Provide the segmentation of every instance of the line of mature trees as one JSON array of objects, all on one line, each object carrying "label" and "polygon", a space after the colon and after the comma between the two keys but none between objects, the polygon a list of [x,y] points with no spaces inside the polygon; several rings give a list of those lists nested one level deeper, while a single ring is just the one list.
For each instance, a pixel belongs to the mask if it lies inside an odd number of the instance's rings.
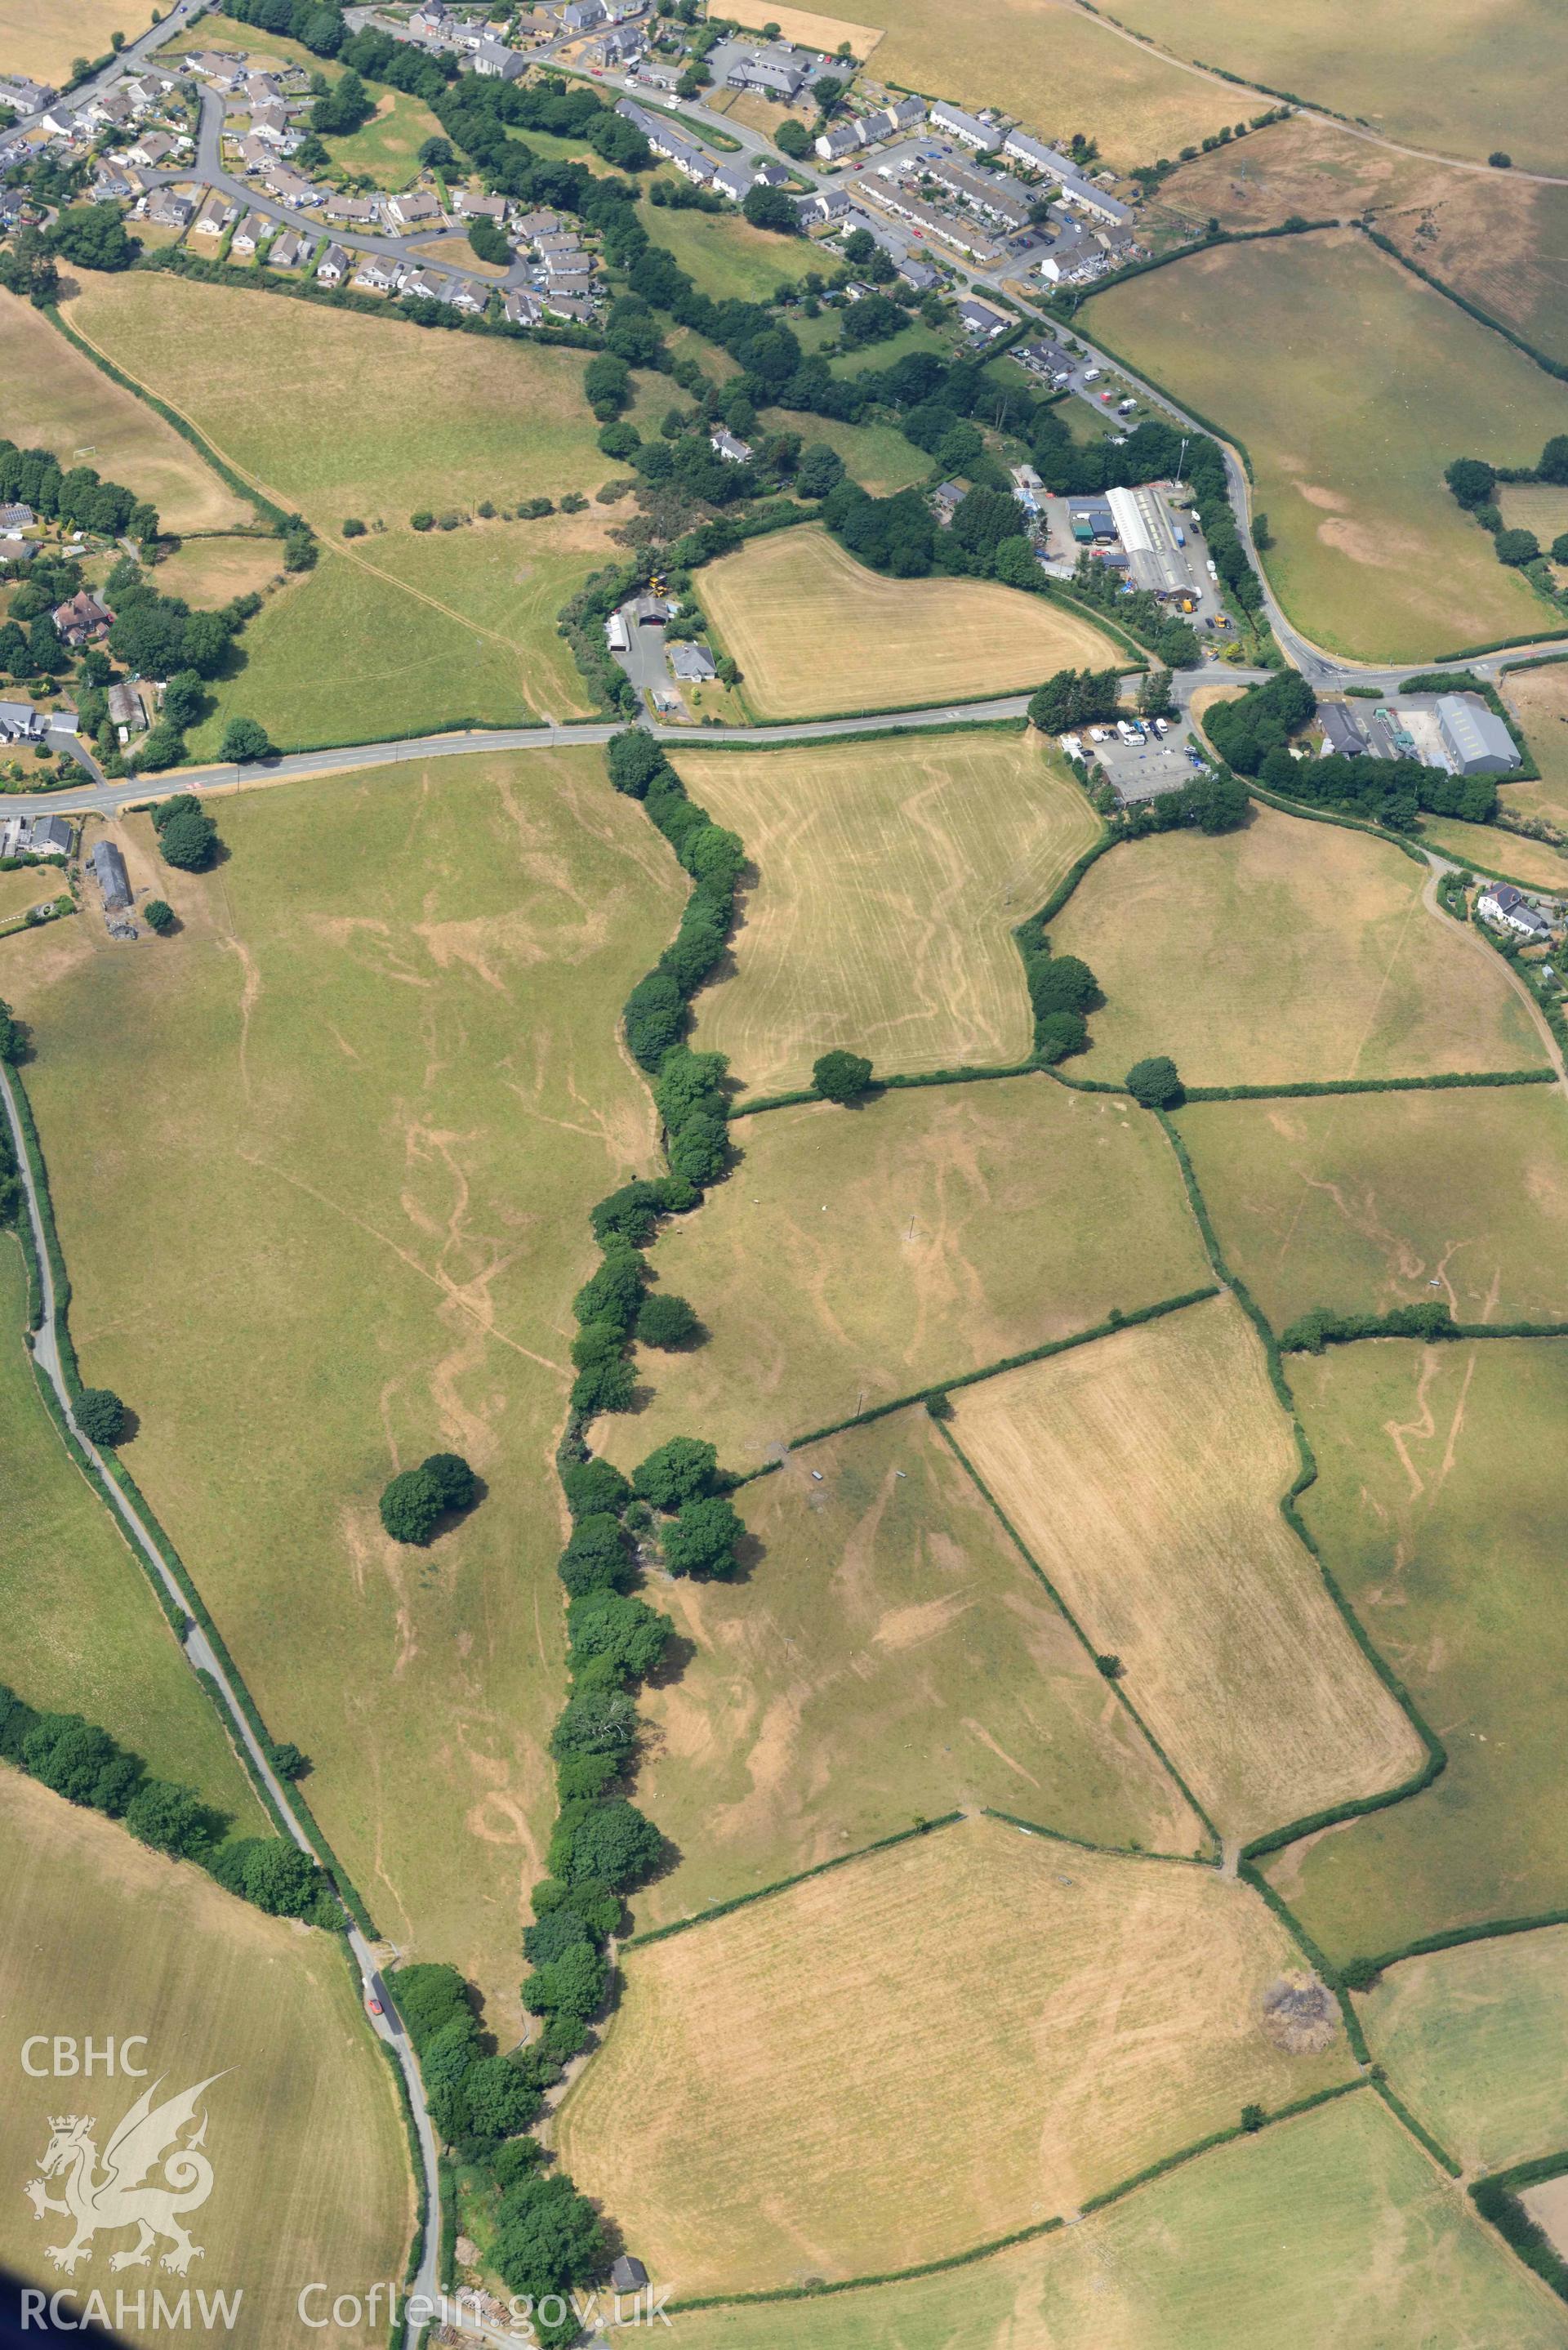
[{"label": "line of mature trees", "polygon": [[1568,433],[1549,438],[1534,468],[1504,468],[1474,458],[1457,459],[1445,469],[1445,482],[1454,498],[1492,537],[1498,559],[1508,567],[1523,569],[1542,593],[1557,594],[1551,563],[1568,564],[1568,530],[1558,534],[1544,552],[1535,533],[1522,526],[1507,527],[1496,495],[1499,485],[1518,483],[1568,484]]}]

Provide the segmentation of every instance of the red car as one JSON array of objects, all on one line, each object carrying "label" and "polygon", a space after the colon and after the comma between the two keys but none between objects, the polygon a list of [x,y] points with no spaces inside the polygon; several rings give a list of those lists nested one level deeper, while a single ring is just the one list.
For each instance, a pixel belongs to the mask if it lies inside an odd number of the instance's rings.
[{"label": "red car", "polygon": [[380,2002],[372,1996],[369,1998],[368,2002],[369,2011],[372,2016],[380,2017],[384,2012]]}]

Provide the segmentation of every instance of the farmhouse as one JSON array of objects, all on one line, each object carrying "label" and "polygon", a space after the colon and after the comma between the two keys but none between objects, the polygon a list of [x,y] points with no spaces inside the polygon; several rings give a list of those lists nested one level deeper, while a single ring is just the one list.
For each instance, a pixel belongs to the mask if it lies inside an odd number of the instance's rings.
[{"label": "farmhouse", "polygon": [[929,120],[932,127],[982,152],[992,153],[1001,149],[1003,142],[1002,132],[992,124],[944,100],[937,100],[929,109]]},{"label": "farmhouse", "polygon": [[1544,942],[1552,935],[1552,927],[1545,916],[1511,884],[1492,882],[1484,889],[1477,900],[1477,912],[1483,919],[1494,924],[1510,929],[1529,941]]},{"label": "farmhouse", "polygon": [[51,618],[62,639],[72,647],[81,647],[106,634],[114,622],[115,614],[84,588],[54,609]]},{"label": "farmhouse", "polygon": [[1465,775],[1501,773],[1518,765],[1521,756],[1505,725],[1488,707],[1473,700],[1458,695],[1442,695],[1437,701],[1436,712],[1439,734],[1458,773]]},{"label": "farmhouse", "polygon": [[100,839],[95,846],[88,859],[101,892],[106,912],[120,911],[131,906],[132,896],[127,872],[120,851],[113,842]]},{"label": "farmhouse", "polygon": [[752,447],[722,427],[710,434],[710,445],[724,463],[739,464],[749,462],[753,454]]}]

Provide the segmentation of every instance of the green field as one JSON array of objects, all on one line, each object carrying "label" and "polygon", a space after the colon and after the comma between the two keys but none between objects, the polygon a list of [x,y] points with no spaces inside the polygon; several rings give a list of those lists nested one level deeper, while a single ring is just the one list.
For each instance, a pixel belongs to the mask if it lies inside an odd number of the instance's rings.
[{"label": "green field", "polygon": [[1568,2331],[1561,2308],[1527,2275],[1372,2094],[1362,2094],[1204,2157],[1064,2232],[935,2277],[813,2302],[806,2335],[798,2303],[694,2312],[679,2319],[688,2350],[1561,2350]]},{"label": "green field", "polygon": [[947,359],[953,353],[951,334],[929,328],[923,321],[916,320],[885,340],[852,349],[842,350],[828,359],[829,371],[837,376],[852,375],[866,371],[882,371],[915,352],[933,352]]},{"label": "green field", "polygon": [[914,446],[893,424],[874,422],[852,424],[815,415],[805,417],[793,411],[765,410],[759,420],[765,431],[801,433],[805,446],[822,442],[838,452],[850,476],[874,495],[885,496],[929,479],[932,470],[929,456]]},{"label": "green field", "polygon": [[751,1470],[804,1431],[1096,1323],[1115,1306],[1125,1310],[1202,1285],[1210,1275],[1168,1154],[1154,1124],[1116,1103],[1070,1093],[1041,1076],[890,1093],[853,1112],[821,1104],[765,1114],[734,1128],[742,1160],[696,1216],[673,1222],[650,1253],[658,1281],[691,1301],[711,1335],[691,1353],[639,1352],[639,1373],[652,1392],[642,1409],[597,1422],[595,1447],[631,1463],[672,1432],[700,1432],[717,1443],[725,1464]]},{"label": "green field", "polygon": [[1568,2061],[1568,1926],[1532,1933],[1480,1941],[1406,1961],[1386,1972],[1374,1990],[1357,2002],[1374,2058],[1386,2066],[1394,2086],[1468,2170],[1495,2169],[1568,2147],[1568,2097],[1563,2087]]},{"label": "green field", "polygon": [[758,1097],[808,1085],[817,1055],[836,1046],[868,1054],[879,1073],[1017,1064],[1031,1053],[1034,1024],[1012,926],[1044,903],[1103,829],[1079,787],[1035,734],[979,733],[785,747],[745,758],[682,748],[676,755],[690,795],[742,839],[758,874],[732,941],[733,972],[698,998],[697,1043],[727,1053],[732,1073]]},{"label": "green field", "polygon": [[[1500,874],[1529,890],[1541,889],[1568,893],[1568,856],[1549,845],[1496,825],[1478,826],[1453,819],[1422,818],[1421,836],[1459,861]],[[1503,801],[1504,807],[1513,806],[1511,793]]]},{"label": "green field", "polygon": [[[200,2255],[187,2279],[192,2293],[231,2291],[238,2306],[233,2326],[201,2331],[246,2350],[269,2350],[296,2331],[300,2288],[325,2277],[344,2295],[364,2295],[376,2281],[400,2277],[413,2218],[406,2139],[389,2065],[372,2043],[337,1937],[272,1918],[225,1893],[194,1866],[168,1862],[96,1814],[77,1807],[0,1767],[0,1868],[8,1890],[0,1938],[0,1995],[17,2041],[36,2033],[92,2041],[100,2052],[94,2079],[27,2077],[17,2054],[7,2097],[7,2132],[16,2188],[0,2209],[0,2259],[9,2273],[52,2291],[65,2281],[47,2260],[47,2248],[69,2241],[71,2221],[55,2212],[36,2219],[19,2189],[42,2159],[61,2106],[89,2115],[99,2152],[144,2088],[156,2104],[207,2082],[199,2146],[212,2167],[211,2194],[184,2220]],[[81,2302],[96,2288],[116,2318],[116,2285],[125,2288],[127,2314],[114,2337],[143,2346],[170,2340],[169,2328],[152,2325],[154,2283],[174,2308],[182,2285],[155,2265],[113,2278],[110,2262],[135,2240],[106,2219],[70,2288]],[[311,2341],[363,2350],[386,2342],[385,2295],[379,2313],[309,2334]],[[103,2043],[143,2033],[145,2082],[104,2074]],[[156,2158],[142,2178],[158,2186],[165,2176]]]},{"label": "green field", "polygon": [[639,1798],[681,1853],[680,1866],[637,1898],[636,1924],[644,1929],[746,1893],[962,1805],[988,1804],[1101,1844],[1192,1854],[1208,1846],[1201,1827],[1126,1711],[1112,1700],[1086,1652],[920,1409],[836,1437],[740,1495],[753,1551],[744,1583],[679,1581],[659,1596],[692,1651],[677,1680],[648,1690],[641,1705],[651,1730]]},{"label": "green field", "polygon": [[1449,497],[1441,477],[1452,458],[1481,451],[1495,463],[1534,464],[1545,438],[1568,429],[1568,393],[1529,360],[1349,231],[1219,248],[1143,276],[1089,303],[1087,331],[1248,447],[1255,472],[1254,507],[1266,510],[1274,544],[1264,563],[1292,620],[1329,650],[1369,660],[1424,661],[1445,651],[1548,629],[1550,609],[1521,577],[1498,564],[1488,538]]},{"label": "green field", "polygon": [[805,275],[821,267],[823,256],[808,240],[755,228],[739,213],[714,213],[648,205],[640,215],[652,240],[667,249],[701,291],[715,301],[733,299],[761,304],[770,303],[780,285],[794,285]]},{"label": "green field", "polygon": [[1092,1019],[1093,1049],[1073,1071],[1118,1082],[1137,1057],[1169,1052],[1188,1085],[1317,1081],[1543,1066],[1536,1028],[1495,958],[1450,926],[1443,927],[1422,906],[1423,869],[1395,848],[1361,834],[1255,807],[1246,827],[1215,840],[1179,832],[1116,850],[1093,867],[1052,927],[1053,949],[1083,956],[1096,972],[1108,1002]]},{"label": "green field", "polygon": [[400,91],[381,90],[376,114],[355,133],[325,140],[333,162],[350,174],[370,177],[380,189],[400,190],[408,186],[418,173],[418,150],[427,139],[441,135],[441,126],[421,100]]},{"label": "green field", "polygon": [[562,2159],[588,2191],[604,2197],[659,2279],[684,2295],[832,2282],[946,2257],[1069,2210],[1212,2130],[1232,2126],[1245,2102],[1273,2108],[1348,2078],[1354,2064],[1331,2000],[1308,2048],[1280,2047],[1265,2022],[1270,1991],[1310,1983],[1294,1940],[1251,1890],[1207,1867],[1089,1853],[987,1819],[966,1819],[622,1956],[625,1988],[603,2051],[574,2085],[557,2125]]},{"label": "green field", "polygon": [[[84,1376],[122,1392],[140,1417],[134,1470],[221,1627],[273,1732],[313,1755],[311,1802],[379,1925],[413,1955],[452,1959],[509,2010],[516,1996],[518,1911],[555,1800],[541,1742],[559,1705],[558,1492],[552,1465],[571,1374],[569,1299],[593,1261],[587,1206],[654,1157],[650,1102],[616,1039],[618,1007],[674,927],[681,895],[675,864],[638,808],[610,793],[595,750],[455,757],[244,794],[217,803],[227,858],[206,877],[166,876],[184,931],[154,951],[117,950],[90,919],[0,947],[0,990],[33,1024],[37,1056],[27,1076],[49,1159]],[[448,1446],[467,1455],[490,1489],[481,1505],[426,1552],[397,1548],[382,1535],[375,1503],[390,1471]]]},{"label": "green field", "polygon": [[241,1834],[266,1833],[267,1825],[214,1709],[184,1660],[140,1564],[116,1530],[108,1508],[72,1462],[42,1400],[23,1343],[27,1296],[20,1246],[0,1232],[0,1523],[5,1528],[5,1606],[0,1638],[0,1679],[38,1710],[78,1712],[104,1728],[145,1762],[151,1773],[193,1787],[205,1801],[230,1815]]},{"label": "green field", "polygon": [[1560,19],[1548,0],[1447,0],[1425,8],[1403,0],[1369,16],[1351,0],[1319,0],[1311,10],[1258,12],[1238,0],[1128,0],[1120,21],[1184,59],[1198,58],[1249,81],[1364,122],[1392,139],[1472,159],[1483,159],[1504,140],[1517,165],[1559,174],[1568,168],[1568,136],[1551,93],[1559,61]]},{"label": "green field", "polygon": [[1560,1430],[1568,1404],[1568,1343],[1498,1340],[1430,1348],[1388,1340],[1290,1360],[1291,1380],[1321,1472],[1301,1506],[1346,1598],[1448,1750],[1448,1768],[1424,1794],[1277,1856],[1267,1872],[1313,1937],[1334,1957],[1377,1953],[1449,1928],[1568,1907],[1568,1866],[1554,1825],[1563,1782],[1563,1752],[1555,1716],[1568,1651],[1559,1532],[1566,1500]]},{"label": "green field", "polygon": [[1464,1321],[1568,1321],[1568,1109],[1557,1087],[1527,1087],[1191,1106],[1179,1114],[1179,1126],[1228,1258],[1277,1329],[1314,1306],[1369,1314],[1436,1298]]}]

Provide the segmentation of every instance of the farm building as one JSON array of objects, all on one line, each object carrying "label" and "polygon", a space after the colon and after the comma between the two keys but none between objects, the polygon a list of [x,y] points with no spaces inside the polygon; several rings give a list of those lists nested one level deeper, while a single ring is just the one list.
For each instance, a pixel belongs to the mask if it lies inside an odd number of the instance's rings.
[{"label": "farm building", "polygon": [[1466,775],[1505,772],[1519,764],[1520,754],[1504,723],[1482,703],[1460,695],[1440,695],[1436,705],[1438,732],[1459,774]]},{"label": "farm building", "polygon": [[739,464],[748,463],[753,454],[753,447],[726,430],[722,428],[710,434],[710,444],[716,454],[726,463]]},{"label": "farm building", "polygon": [[1344,702],[1324,702],[1317,705],[1316,717],[1324,731],[1325,754],[1352,757],[1370,755],[1370,745],[1357,717]]},{"label": "farm building", "polygon": [[92,850],[89,861],[100,889],[106,912],[116,912],[129,908],[132,902],[130,886],[121,853],[116,845],[107,840],[99,840]]}]

